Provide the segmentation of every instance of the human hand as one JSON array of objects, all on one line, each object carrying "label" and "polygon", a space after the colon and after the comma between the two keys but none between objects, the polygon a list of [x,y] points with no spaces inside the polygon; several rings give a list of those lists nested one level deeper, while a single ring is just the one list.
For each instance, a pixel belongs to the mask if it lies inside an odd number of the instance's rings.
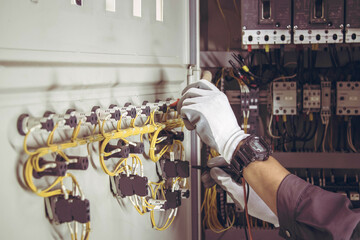
[{"label": "human hand", "polygon": [[248,136],[241,129],[237,122],[226,95],[219,90],[211,83],[205,80],[201,80],[188,86],[183,90],[182,97],[177,105],[178,111],[183,119],[186,127],[189,131],[195,129],[202,141],[221,154],[225,158],[227,162],[230,162],[233,154],[239,142]]},{"label": "human hand", "polygon": [[[210,187],[216,183],[223,189],[227,192],[234,202],[239,209],[244,209],[245,204],[244,191],[243,186],[237,182],[229,175],[220,168],[229,164],[220,156],[209,160],[207,165],[211,168],[210,172],[206,173],[202,175],[202,181],[205,187]],[[279,226],[278,218],[270,209],[265,203],[256,193],[249,185],[249,197],[247,205],[248,209],[248,214],[264,221],[269,222],[273,224],[277,227]]]}]

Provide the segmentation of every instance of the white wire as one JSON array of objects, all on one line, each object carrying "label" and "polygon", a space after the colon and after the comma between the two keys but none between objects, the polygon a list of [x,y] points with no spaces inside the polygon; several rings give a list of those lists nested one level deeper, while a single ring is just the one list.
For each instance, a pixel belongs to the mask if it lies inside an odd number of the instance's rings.
[{"label": "white wire", "polygon": [[323,135],[322,146],[322,151],[325,152],[326,151],[325,148],[326,137],[329,123],[328,119],[325,124],[324,137]]},{"label": "white wire", "polygon": [[273,82],[281,80],[283,80],[283,81],[287,79],[292,79],[296,77],[298,75],[296,74],[289,76],[282,76],[274,79]]},{"label": "white wire", "polygon": [[273,138],[277,138],[277,139],[281,137],[279,136],[274,136],[271,129],[272,122],[273,118],[273,114],[271,114],[270,117],[268,127],[268,131],[269,135]]}]

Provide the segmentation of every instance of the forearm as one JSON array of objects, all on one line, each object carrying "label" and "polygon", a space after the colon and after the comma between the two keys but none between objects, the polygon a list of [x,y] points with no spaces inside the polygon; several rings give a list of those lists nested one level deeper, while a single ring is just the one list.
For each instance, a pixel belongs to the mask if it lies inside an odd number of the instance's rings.
[{"label": "forearm", "polygon": [[245,179],[260,197],[277,216],[277,192],[280,185],[283,180],[289,173],[276,159],[270,156],[268,160],[264,161],[256,161],[248,165],[243,171],[243,175]]}]

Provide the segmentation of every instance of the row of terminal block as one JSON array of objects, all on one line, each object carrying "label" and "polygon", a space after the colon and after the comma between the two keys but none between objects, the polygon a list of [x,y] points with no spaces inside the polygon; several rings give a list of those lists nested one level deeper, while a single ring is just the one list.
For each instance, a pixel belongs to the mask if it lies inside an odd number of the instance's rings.
[{"label": "row of terminal block", "polygon": [[42,117],[34,117],[27,114],[23,114],[18,118],[17,125],[18,132],[22,135],[26,135],[30,131],[37,129],[39,129],[50,132],[57,123],[59,128],[74,128],[81,122],[82,125],[96,125],[100,121],[119,121],[121,117],[133,119],[139,115],[148,117],[153,110],[159,113],[164,113],[168,111],[174,110],[175,107],[171,105],[171,98],[166,101],[158,101],[155,103],[149,103],[148,101],[144,101],[142,105],[138,107],[131,104],[132,103],[127,103],[122,107],[112,104],[107,108],[102,108],[99,106],[95,106],[88,112],[80,112],[73,109],[67,110],[65,114],[60,114],[50,111],[46,111]]},{"label": "row of terminal block", "polygon": [[[303,85],[302,94],[302,111],[306,113],[311,112],[319,112],[323,115],[327,116],[331,115],[332,106],[336,106],[335,115],[356,116],[360,115],[360,82],[352,82],[336,82],[336,97],[332,98],[331,82],[323,82],[319,85],[311,85],[307,84]],[[273,98],[272,105],[273,115],[298,115],[298,95],[297,82],[274,82],[272,85],[272,94]],[[336,99],[336,102],[332,99]]]}]

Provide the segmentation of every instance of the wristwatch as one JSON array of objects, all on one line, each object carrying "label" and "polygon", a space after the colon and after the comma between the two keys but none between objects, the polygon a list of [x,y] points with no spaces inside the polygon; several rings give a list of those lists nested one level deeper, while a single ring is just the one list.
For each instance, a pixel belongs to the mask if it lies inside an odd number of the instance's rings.
[{"label": "wristwatch", "polygon": [[232,168],[241,174],[244,168],[252,162],[257,161],[263,161],[267,160],[272,153],[272,150],[269,144],[261,137],[255,135],[251,135],[239,143],[238,147],[235,151],[232,158],[231,162]]}]

